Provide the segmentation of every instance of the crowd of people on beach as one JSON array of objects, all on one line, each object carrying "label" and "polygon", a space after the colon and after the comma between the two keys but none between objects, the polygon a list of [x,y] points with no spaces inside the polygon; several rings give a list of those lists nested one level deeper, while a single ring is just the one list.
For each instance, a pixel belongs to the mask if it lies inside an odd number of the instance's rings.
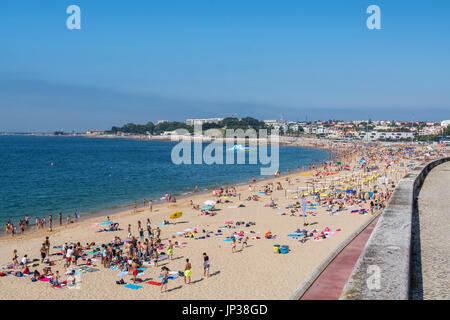
[{"label": "crowd of people on beach", "polygon": [[[303,217],[303,227],[310,227],[305,215],[313,216],[317,214],[312,208],[323,207],[330,216],[343,213],[373,214],[386,207],[397,181],[416,163],[439,156],[448,151],[439,150],[431,151],[404,145],[389,148],[375,144],[362,146],[356,144],[345,146],[335,150],[335,157],[321,164],[311,164],[305,173],[310,175],[307,189],[294,190],[297,195],[292,203],[286,206],[279,203],[279,199],[272,197],[275,192],[284,191],[287,199],[289,187],[299,182],[299,178],[286,176],[283,183],[279,181],[258,184],[253,176],[249,185],[250,196],[243,200],[248,202],[267,200],[264,206],[279,211],[281,215]],[[0,276],[12,275],[18,277],[30,275],[32,281],[47,281],[54,288],[76,285],[76,272],[96,272],[100,268],[119,271],[123,276],[129,275],[133,284],[144,283],[160,286],[160,292],[168,292],[168,281],[182,276],[186,285],[191,284],[192,262],[186,257],[184,270],[171,271],[167,265],[159,266],[161,261],[166,260],[170,264],[174,259],[174,251],[185,246],[187,243],[166,234],[167,239],[162,240],[160,225],[166,225],[170,223],[166,220],[154,227],[149,216],[144,224],[138,219],[135,230],[129,223],[125,240],[116,235],[111,241],[99,244],[92,242],[83,245],[79,242],[69,242],[51,247],[49,235],[45,238],[39,250],[39,258],[30,259],[26,253],[19,262],[19,251],[13,250],[11,264],[0,269]],[[216,199],[212,208],[204,209],[190,200],[191,208],[201,214],[213,211],[215,206],[241,202],[240,206],[245,206],[241,201],[240,193],[233,187],[215,188],[212,192]],[[237,222],[233,224],[230,220],[221,230],[213,231],[195,229],[176,233],[180,237],[205,239],[233,228],[249,227],[256,226],[255,222]],[[259,239],[255,231],[246,232],[237,230],[230,235],[231,253],[237,253],[237,244],[241,243],[240,252],[248,247],[249,240]],[[309,238],[325,240],[331,231],[328,227],[321,232],[315,229],[297,231],[305,236],[298,239],[302,244]],[[194,258],[194,263],[202,261],[205,279],[209,277],[210,261],[208,253],[204,252]],[[160,269],[159,282],[142,280],[143,271],[151,267]],[[54,222],[51,214],[48,219],[36,218],[36,228],[52,230]],[[23,234],[30,226],[29,216],[18,223],[19,231]],[[143,206],[149,213],[153,213],[153,201],[144,199]],[[168,203],[177,202],[172,193],[165,193],[164,200]],[[9,221],[6,226],[7,233],[16,234],[16,227]],[[107,221],[111,222],[111,229],[105,231],[119,231],[119,224],[112,222],[108,216]],[[276,236],[270,230],[265,233],[264,239],[275,239]],[[377,177],[391,177],[389,182],[377,183]],[[59,226],[63,225],[61,212],[58,216]],[[126,284],[123,278],[115,283],[122,285]],[[67,224],[74,221],[67,216]],[[133,209],[137,212],[137,201]],[[75,221],[79,218],[75,213]]]},{"label": "crowd of people on beach", "polygon": [[[22,236],[27,231],[32,229],[29,216],[27,214],[23,219],[19,220],[17,228],[12,221],[8,221],[5,226],[5,230],[6,234],[10,234],[14,237],[15,235],[20,233]],[[36,217],[34,228],[35,230],[39,230],[46,229],[48,226],[48,231],[52,233],[54,225],[53,222],[53,216],[49,214],[48,221],[45,217],[39,218],[41,217]],[[73,217],[69,215],[66,218],[66,224],[69,224],[77,222],[79,218],[78,212],[75,212]],[[58,221],[59,226],[63,226],[63,217],[62,213],[58,213]]]}]

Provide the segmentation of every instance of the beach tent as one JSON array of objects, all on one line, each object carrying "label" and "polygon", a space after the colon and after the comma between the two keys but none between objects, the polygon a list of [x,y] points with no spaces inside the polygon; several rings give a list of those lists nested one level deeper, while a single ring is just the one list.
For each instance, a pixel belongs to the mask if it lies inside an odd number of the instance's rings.
[{"label": "beach tent", "polygon": [[205,205],[209,206],[213,206],[217,203],[215,201],[211,200],[206,200],[204,203]]}]

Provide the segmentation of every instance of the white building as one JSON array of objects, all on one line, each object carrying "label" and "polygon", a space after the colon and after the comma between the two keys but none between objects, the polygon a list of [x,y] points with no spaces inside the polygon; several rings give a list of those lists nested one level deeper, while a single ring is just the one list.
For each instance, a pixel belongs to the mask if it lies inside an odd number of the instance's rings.
[{"label": "white building", "polygon": [[449,126],[450,124],[450,120],[445,120],[441,122],[441,126],[445,128]]},{"label": "white building", "polygon": [[187,125],[202,125],[206,123],[218,123],[224,119],[225,118],[208,118],[206,119],[187,119],[186,122]]},{"label": "white building", "polygon": [[359,137],[363,140],[369,141],[373,141],[381,139],[390,139],[394,140],[401,139],[413,139],[414,137],[414,133],[412,132],[386,132],[371,131],[367,132],[361,132],[359,133]]},{"label": "white building", "polygon": [[437,126],[424,127],[423,129],[419,130],[418,134],[422,136],[431,135],[437,135],[441,133],[442,129],[443,128],[439,125]]},{"label": "white building", "polygon": [[103,130],[90,130],[86,131],[86,134],[89,135],[104,135],[105,133],[105,131]]},{"label": "white building", "polygon": [[158,120],[157,123],[157,125],[162,123],[166,123],[170,121],[167,120]]}]

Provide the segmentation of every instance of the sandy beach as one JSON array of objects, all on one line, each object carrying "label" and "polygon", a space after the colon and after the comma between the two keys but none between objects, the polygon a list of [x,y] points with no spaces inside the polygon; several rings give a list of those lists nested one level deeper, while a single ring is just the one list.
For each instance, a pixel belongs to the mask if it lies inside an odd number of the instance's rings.
[{"label": "sandy beach", "polygon": [[[201,206],[207,200],[218,200],[212,193],[196,194],[173,203],[154,204],[152,213],[148,208],[124,211],[111,216],[112,221],[119,223],[122,230],[110,232],[96,232],[101,228],[97,225],[106,218],[96,217],[60,227],[55,224],[54,231],[38,230],[14,237],[8,236],[0,239],[0,266],[8,265],[11,261],[13,250],[17,249],[20,260],[26,253],[30,259],[39,258],[39,250],[46,236],[50,236],[51,254],[62,251],[52,247],[62,245],[67,242],[81,242],[82,246],[89,242],[94,242],[98,245],[112,241],[116,235],[127,240],[127,226],[131,223],[133,236],[138,237],[137,220],[141,221],[144,227],[147,219],[151,218],[152,228],[160,227],[163,245],[170,239],[185,244],[174,249],[173,261],[161,260],[158,267],[149,266],[140,277],[146,281],[160,281],[161,266],[166,266],[172,271],[184,270],[185,259],[189,258],[192,264],[192,284],[185,285],[182,276],[168,282],[168,292],[160,293],[160,287],[144,283],[136,283],[143,287],[135,291],[116,284],[120,270],[113,270],[102,267],[101,261],[94,261],[95,272],[81,273],[81,283],[75,288],[52,288],[47,282],[30,282],[31,276],[20,278],[10,276],[0,277],[1,287],[0,299],[184,299],[288,299],[297,288],[325,258],[334,249],[355,230],[370,218],[370,213],[362,214],[350,212],[360,208],[356,204],[332,215],[327,211],[328,207],[318,205],[307,217],[308,226],[304,228],[300,210],[292,217],[288,206],[298,201],[296,192],[286,192],[310,186],[312,177],[319,181],[316,186],[340,183],[352,185],[357,181],[366,181],[365,191],[376,185],[376,177],[386,175],[395,181],[408,171],[406,165],[417,164],[424,160],[411,158],[394,164],[386,171],[382,162],[372,162],[380,165],[380,170],[365,173],[358,167],[360,156],[356,147],[353,153],[340,160],[350,168],[322,178],[314,177],[315,172],[322,169],[311,170],[311,175],[300,172],[256,182],[251,192],[247,184],[235,188],[238,196],[231,198],[231,203],[217,203],[214,217],[202,215],[190,205],[190,201]],[[328,227],[331,232],[330,237],[317,241],[311,238],[304,243],[287,236],[297,229],[322,230]],[[226,237],[243,230],[249,238],[248,247],[241,250],[241,244],[237,244],[238,252],[232,253],[231,242],[223,241]],[[212,231],[209,237],[202,239],[187,238],[176,234],[188,228],[197,228],[199,236],[204,235],[202,231]],[[229,221],[236,222],[256,222],[249,227],[238,226],[234,229],[222,229],[223,236],[214,234]],[[269,196],[260,192],[264,185],[282,183],[283,190],[275,190]],[[164,220],[169,220],[169,215],[178,209],[184,214],[171,225],[156,225]],[[55,265],[51,269],[59,270],[64,281],[63,256],[50,256]],[[203,251],[210,257],[210,278],[203,278]],[[275,254],[272,247],[276,244],[289,245],[289,254]],[[269,231],[276,235],[275,239],[265,239],[264,234]],[[259,201],[247,200],[250,195],[260,195]],[[279,208],[267,207],[272,198]],[[121,277],[128,283],[132,283],[132,275]],[[315,204],[312,194],[306,198]],[[369,209],[369,200],[361,208]],[[343,151],[346,146],[334,147]],[[35,267],[42,272],[43,265]],[[378,191],[386,191],[384,185]],[[328,171],[337,171],[335,166]],[[388,145],[379,148],[385,150]],[[238,207],[241,203],[246,207]]]}]

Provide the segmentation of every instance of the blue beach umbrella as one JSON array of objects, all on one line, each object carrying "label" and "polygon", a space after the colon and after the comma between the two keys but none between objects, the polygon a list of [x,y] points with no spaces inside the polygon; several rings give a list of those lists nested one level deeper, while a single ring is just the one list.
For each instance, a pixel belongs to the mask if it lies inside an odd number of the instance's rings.
[{"label": "blue beach umbrella", "polygon": [[109,220],[105,220],[107,221],[103,221],[100,225],[102,226],[111,225],[113,224],[113,222]]}]

